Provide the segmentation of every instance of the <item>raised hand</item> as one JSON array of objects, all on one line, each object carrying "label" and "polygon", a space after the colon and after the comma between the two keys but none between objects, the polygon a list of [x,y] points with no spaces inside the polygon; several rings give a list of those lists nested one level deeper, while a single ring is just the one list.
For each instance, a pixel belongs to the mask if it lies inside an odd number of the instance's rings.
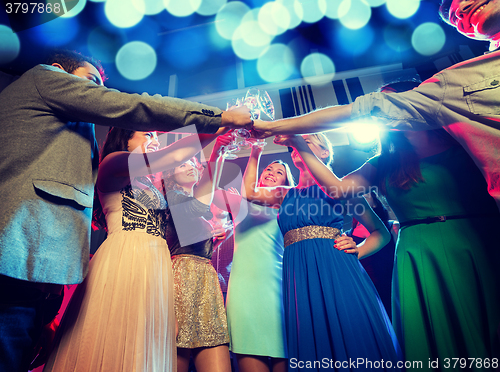
[{"label": "raised hand", "polygon": [[284,146],[293,147],[294,147],[295,141],[301,136],[297,135],[276,135],[274,139],[273,143]]},{"label": "raised hand", "polygon": [[253,122],[250,111],[246,106],[241,106],[227,111],[223,111],[222,116],[222,121],[221,126],[237,129],[244,128],[249,130],[252,128]]}]

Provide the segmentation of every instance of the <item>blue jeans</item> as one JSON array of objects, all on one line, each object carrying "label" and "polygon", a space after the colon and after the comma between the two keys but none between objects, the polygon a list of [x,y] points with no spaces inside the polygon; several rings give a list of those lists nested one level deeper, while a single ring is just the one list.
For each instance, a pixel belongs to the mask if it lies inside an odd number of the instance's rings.
[{"label": "blue jeans", "polygon": [[50,295],[30,286],[29,282],[20,281],[0,275],[0,372],[27,372],[33,357],[33,349],[39,338],[44,325],[48,323],[57,315],[62,299],[62,295]]}]

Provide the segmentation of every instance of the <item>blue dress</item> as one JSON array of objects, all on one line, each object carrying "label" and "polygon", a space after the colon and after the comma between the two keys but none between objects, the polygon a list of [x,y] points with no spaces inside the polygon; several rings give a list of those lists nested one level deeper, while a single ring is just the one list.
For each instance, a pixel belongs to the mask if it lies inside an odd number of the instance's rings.
[{"label": "blue dress", "polygon": [[[363,369],[368,370],[397,370],[396,365],[401,359],[399,347],[392,327],[374,286],[356,256],[337,250],[332,239],[313,238],[293,243],[285,248],[283,267],[284,300],[285,322],[290,367],[310,371]],[[307,226],[326,226],[342,229],[344,205],[326,196],[316,184],[307,188],[290,190],[285,197],[279,211],[278,223],[283,234],[290,230]],[[353,361],[367,363],[352,365]],[[379,365],[383,359],[384,365]]]}]

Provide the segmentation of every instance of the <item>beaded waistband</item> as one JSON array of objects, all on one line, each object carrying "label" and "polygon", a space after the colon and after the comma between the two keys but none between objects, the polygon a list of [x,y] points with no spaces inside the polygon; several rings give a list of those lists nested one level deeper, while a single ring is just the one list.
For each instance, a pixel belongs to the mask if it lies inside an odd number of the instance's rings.
[{"label": "beaded waistband", "polygon": [[307,226],[291,230],[285,233],[284,238],[284,246],[286,247],[297,242],[308,239],[322,238],[325,239],[336,239],[336,237],[340,235],[340,229],[336,228],[324,226],[318,226],[315,225],[311,226]]}]

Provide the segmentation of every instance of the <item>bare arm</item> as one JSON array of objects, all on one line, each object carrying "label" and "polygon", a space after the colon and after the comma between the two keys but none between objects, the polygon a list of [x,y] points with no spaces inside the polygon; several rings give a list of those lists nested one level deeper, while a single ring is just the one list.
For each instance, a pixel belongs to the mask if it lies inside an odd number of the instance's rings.
[{"label": "bare arm", "polygon": [[147,153],[116,152],[107,156],[100,164],[97,185],[99,189],[104,192],[110,192],[119,190],[130,183],[130,177],[135,177],[158,173],[164,170],[173,168],[182,164],[193,156],[206,146],[221,133],[228,129],[222,128],[215,134],[201,134],[185,137],[158,151]]},{"label": "bare arm", "polygon": [[388,230],[380,219],[373,211],[364,197],[350,199],[348,202],[352,203],[352,210],[359,210],[359,206],[356,208],[353,207],[357,204],[361,204],[363,206],[362,213],[355,215],[355,218],[368,230],[370,234],[363,242],[358,245],[359,259],[367,257],[375,253],[390,242],[391,236]]},{"label": "bare arm", "polygon": [[341,127],[346,121],[350,120],[352,104],[346,105],[334,106],[314,111],[310,113],[295,117],[277,120],[272,122],[256,120],[253,127],[255,133],[255,137],[260,138],[266,138],[273,135],[284,134],[305,134],[326,131]]},{"label": "bare arm", "polygon": [[276,138],[275,143],[290,146],[296,149],[310,173],[324,192],[328,194],[331,198],[338,199],[346,199],[365,194],[369,192],[369,187],[375,184],[376,174],[377,169],[370,164],[366,163],[362,166],[341,179],[336,176],[311,150],[302,136],[297,135],[295,136],[280,136]]},{"label": "bare arm", "polygon": [[242,191],[243,197],[250,201],[263,205],[272,206],[276,206],[280,205],[285,194],[285,189],[281,187],[273,188],[257,187],[258,177],[258,171],[260,159],[263,150],[261,147],[253,146],[251,152],[243,178]]}]

